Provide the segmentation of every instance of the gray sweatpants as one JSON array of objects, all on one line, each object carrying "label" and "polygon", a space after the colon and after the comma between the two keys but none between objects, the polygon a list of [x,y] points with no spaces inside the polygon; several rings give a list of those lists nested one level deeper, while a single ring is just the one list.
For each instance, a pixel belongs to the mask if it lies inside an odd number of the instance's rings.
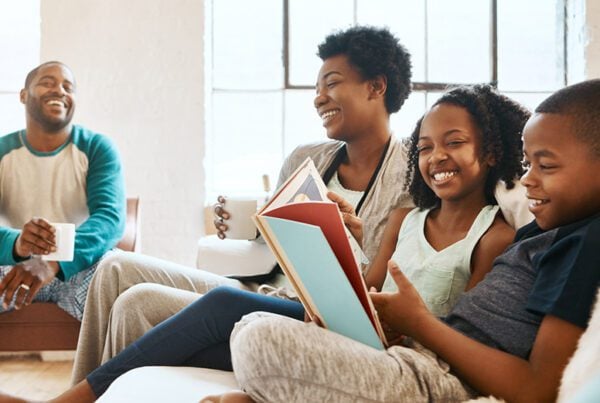
[{"label": "gray sweatpants", "polygon": [[230,340],[234,373],[241,387],[257,402],[455,402],[467,400],[477,395],[449,371],[449,366],[433,353],[414,342],[407,346],[394,346],[385,351],[377,350],[316,326],[276,315],[264,313],[254,313],[244,317],[235,327]]},{"label": "gray sweatpants", "polygon": [[93,370],[117,354],[151,328],[184,308],[209,290],[224,285],[245,289],[249,288],[239,281],[143,255],[128,252],[116,251],[105,256],[99,265],[89,287],[75,359],[72,377],[73,385],[82,380]]}]

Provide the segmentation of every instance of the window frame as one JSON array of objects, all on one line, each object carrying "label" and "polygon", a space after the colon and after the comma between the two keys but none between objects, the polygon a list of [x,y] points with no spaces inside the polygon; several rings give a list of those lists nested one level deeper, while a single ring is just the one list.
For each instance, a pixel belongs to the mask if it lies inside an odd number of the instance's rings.
[{"label": "window frame", "polygon": [[[289,4],[290,0],[283,0],[283,58],[284,80],[283,90],[291,89],[296,90],[310,90],[315,86],[305,85],[290,84],[290,9]],[[496,88],[498,87],[498,7],[497,0],[490,0],[491,27],[490,28],[490,80],[486,83]],[[562,85],[566,85],[568,76],[567,51],[567,0],[560,0],[562,3],[562,43],[563,75]],[[412,87],[413,91],[425,92],[444,91],[449,88],[465,84],[446,82],[412,81]],[[425,28],[427,31],[427,6],[428,0],[425,0]],[[427,61],[428,43],[426,38],[425,55]],[[357,24],[356,12],[355,12],[353,24]],[[352,3],[355,11],[357,6],[356,0]],[[534,93],[537,91],[525,91],[529,93]],[[504,91],[509,93],[519,91]]]}]

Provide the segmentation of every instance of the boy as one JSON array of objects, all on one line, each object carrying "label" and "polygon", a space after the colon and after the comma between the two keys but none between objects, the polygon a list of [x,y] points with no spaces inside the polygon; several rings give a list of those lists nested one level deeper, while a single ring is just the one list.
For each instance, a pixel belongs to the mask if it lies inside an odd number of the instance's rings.
[{"label": "boy", "polygon": [[[399,288],[398,293],[372,293],[380,317],[392,330],[408,336],[402,345],[379,351],[320,328],[289,319],[255,314],[245,317],[236,327],[231,339],[232,360],[237,379],[250,397],[266,401],[460,401],[482,394],[490,394],[512,401],[552,401],[556,399],[561,374],[587,325],[600,277],[600,256],[596,249],[600,243],[600,133],[600,80],[592,80],[561,89],[540,104],[524,129],[524,150],[528,170],[522,179],[535,221],[519,230],[514,243],[494,263],[494,268],[478,286],[465,294],[446,318],[440,320],[429,313],[415,290],[392,261],[389,270]],[[230,394],[227,401],[247,401],[248,396]]]}]

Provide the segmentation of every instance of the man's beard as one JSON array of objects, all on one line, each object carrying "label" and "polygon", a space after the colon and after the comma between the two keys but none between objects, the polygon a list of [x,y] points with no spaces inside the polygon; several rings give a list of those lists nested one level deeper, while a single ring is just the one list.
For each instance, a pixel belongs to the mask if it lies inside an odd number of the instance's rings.
[{"label": "man's beard", "polygon": [[29,99],[27,103],[27,111],[33,118],[37,122],[48,132],[54,133],[60,131],[70,124],[73,116],[73,111],[72,109],[68,111],[64,119],[54,120],[47,117],[44,113],[42,107],[42,100],[33,100]]}]

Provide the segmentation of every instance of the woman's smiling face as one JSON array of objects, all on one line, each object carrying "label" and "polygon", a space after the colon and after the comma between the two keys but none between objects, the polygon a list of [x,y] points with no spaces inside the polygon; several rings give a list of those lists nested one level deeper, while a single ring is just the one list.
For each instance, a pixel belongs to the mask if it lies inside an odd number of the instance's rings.
[{"label": "woman's smiling face", "polygon": [[369,89],[370,82],[364,79],[358,70],[350,64],[346,55],[341,54],[329,58],[325,60],[319,72],[316,87],[316,96],[314,100],[314,105],[326,129],[328,138],[346,141],[365,131],[372,117],[369,101],[371,93]]}]

